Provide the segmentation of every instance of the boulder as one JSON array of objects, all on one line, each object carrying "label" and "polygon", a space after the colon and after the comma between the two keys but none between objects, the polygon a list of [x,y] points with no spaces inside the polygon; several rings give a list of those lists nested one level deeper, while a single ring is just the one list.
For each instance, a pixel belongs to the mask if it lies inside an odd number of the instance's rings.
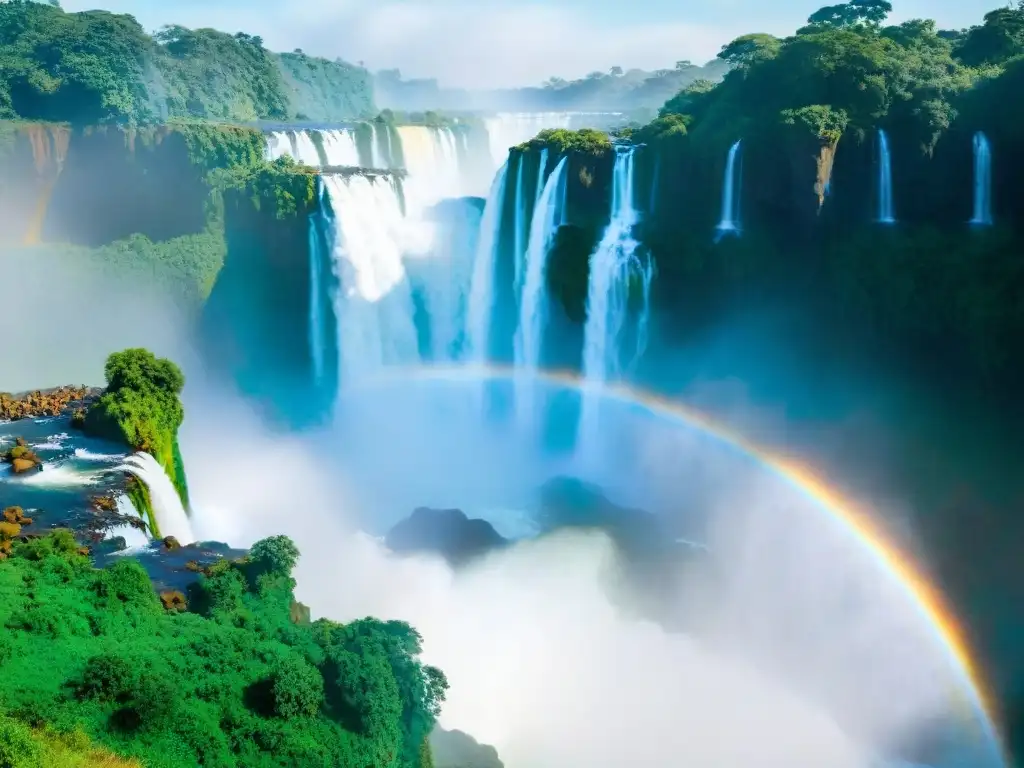
[{"label": "boulder", "polygon": [[451,564],[457,566],[495,550],[507,546],[509,542],[505,539],[485,520],[468,518],[461,510],[453,509],[440,510],[423,507],[415,509],[411,516],[395,525],[385,537],[385,545],[394,552],[401,554],[424,553],[439,554]]},{"label": "boulder", "polygon": [[34,461],[26,458],[18,458],[12,460],[13,472],[17,474],[24,473],[35,469],[38,465],[38,461]]}]

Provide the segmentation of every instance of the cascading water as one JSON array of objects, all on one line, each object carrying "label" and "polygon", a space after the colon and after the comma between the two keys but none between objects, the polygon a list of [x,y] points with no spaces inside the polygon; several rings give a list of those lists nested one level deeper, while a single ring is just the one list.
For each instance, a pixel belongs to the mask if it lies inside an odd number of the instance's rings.
[{"label": "cascading water", "polygon": [[454,136],[450,129],[419,126],[398,126],[397,131],[401,144],[407,172],[404,188],[408,209],[413,216],[419,216],[428,208],[443,199],[457,197],[463,194],[462,182]]},{"label": "cascading water", "polygon": [[192,543],[195,539],[190,521],[175,487],[161,465],[148,453],[140,452],[126,458],[120,469],[133,475],[147,487],[157,525],[161,536],[174,536],[182,545]]},{"label": "cascading water", "polygon": [[737,140],[729,149],[723,181],[723,186],[721,206],[721,219],[717,227],[719,237],[729,234],[740,235],[739,207],[740,181],[738,174],[738,161],[741,145],[741,140]]},{"label": "cascading water", "polygon": [[[326,165],[336,167],[356,167],[360,166],[359,155],[354,135],[350,130],[332,129],[333,130],[277,131],[269,134],[267,140],[267,159],[272,161],[284,156],[290,156],[298,162],[316,168],[322,167],[326,159]],[[324,156],[322,158],[313,139],[314,134],[318,137]]]},{"label": "cascading water", "polygon": [[356,167],[360,166],[358,149],[353,131],[343,130],[329,130],[320,132],[322,137],[322,143],[328,166],[337,167]]},{"label": "cascading water", "polygon": [[370,122],[371,167],[375,169],[382,169],[386,167],[382,157],[377,128],[376,123]]},{"label": "cascading water", "polygon": [[[562,157],[545,183],[532,216],[525,262],[523,290],[520,299],[519,321],[514,340],[514,352],[517,371],[528,377],[540,367],[547,297],[546,284],[546,270],[548,253],[556,227],[559,203],[562,197],[562,189],[566,183],[567,157]],[[533,405],[534,383],[517,375],[516,388],[516,406],[521,425],[528,430],[534,428]]]},{"label": "cascading water", "polygon": [[[641,290],[642,304],[636,326],[637,335],[633,357],[634,361],[644,352],[649,314],[649,300],[652,271],[650,264],[643,265],[637,257],[638,242],[633,236],[633,230],[638,220],[638,213],[635,206],[634,171],[635,147],[618,147],[615,159],[610,220],[601,240],[590,259],[587,301],[587,318],[584,331],[583,372],[587,383],[601,384],[615,377],[621,370],[622,334],[627,322],[631,289],[636,285]],[[583,397],[577,448],[586,453],[597,441],[600,397],[587,390]]]},{"label": "cascading water", "polygon": [[514,267],[514,292],[517,303],[521,295],[523,280],[523,264],[525,252],[525,233],[526,225],[524,174],[525,161],[526,155],[520,153],[515,180],[514,215],[512,224],[513,228],[513,252],[512,256]]},{"label": "cascading water", "polygon": [[312,362],[314,384],[319,385],[322,380],[324,369],[324,327],[322,272],[324,260],[318,223],[325,209],[324,183],[318,179],[319,206],[317,211],[309,215],[308,228],[309,278],[310,289],[309,296],[309,336],[310,354]]},{"label": "cascading water", "polygon": [[323,180],[333,213],[332,266],[338,285],[333,301],[338,335],[339,381],[345,387],[387,364],[408,364],[419,361],[413,301],[403,262],[404,253],[423,247],[416,240],[416,229],[403,216],[395,180],[381,176],[376,177],[354,174],[349,176],[327,175]]},{"label": "cascading water", "polygon": [[879,159],[878,192],[878,222],[886,224],[895,223],[892,188],[891,163],[890,149],[886,132],[879,128],[878,133]]},{"label": "cascading water", "polygon": [[989,142],[984,132],[978,131],[973,138],[974,165],[973,216],[970,221],[971,225],[986,226],[991,226],[993,222],[991,208],[991,150]]},{"label": "cascading water", "polygon": [[506,162],[500,169],[492,184],[485,206],[481,222],[468,305],[467,342],[467,360],[477,363],[485,363],[489,353],[491,314],[494,302],[494,287],[495,263],[500,230],[502,205],[505,195],[508,166]]}]

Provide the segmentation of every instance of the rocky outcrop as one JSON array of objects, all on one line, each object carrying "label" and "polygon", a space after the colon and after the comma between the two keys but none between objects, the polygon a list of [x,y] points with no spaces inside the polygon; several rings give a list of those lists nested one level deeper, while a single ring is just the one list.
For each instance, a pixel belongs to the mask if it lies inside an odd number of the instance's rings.
[{"label": "rocky outcrop", "polygon": [[101,390],[97,388],[68,386],[17,394],[0,393],[0,420],[14,421],[27,418],[37,418],[56,417],[86,406],[99,396]]},{"label": "rocky outcrop", "polygon": [[455,509],[434,509],[422,507],[415,509],[411,516],[395,525],[385,536],[385,545],[394,552],[401,554],[431,553],[440,555],[453,566],[458,566],[506,546],[510,543],[498,533],[489,522],[481,519],[470,519],[462,511]]}]

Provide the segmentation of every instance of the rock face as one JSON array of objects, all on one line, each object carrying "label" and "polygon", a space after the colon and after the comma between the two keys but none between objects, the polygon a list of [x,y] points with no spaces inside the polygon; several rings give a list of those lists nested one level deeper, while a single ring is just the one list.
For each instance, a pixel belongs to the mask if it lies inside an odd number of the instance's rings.
[{"label": "rock face", "polygon": [[395,525],[385,537],[385,545],[394,552],[402,554],[423,553],[439,554],[452,565],[457,566],[495,550],[505,547],[509,542],[504,538],[485,520],[468,518],[462,511],[455,509],[440,510],[423,507],[415,509],[411,516]]},{"label": "rock face", "polygon": [[479,743],[468,734],[457,730],[447,731],[438,727],[434,729],[429,738],[435,768],[505,768],[494,747]]}]

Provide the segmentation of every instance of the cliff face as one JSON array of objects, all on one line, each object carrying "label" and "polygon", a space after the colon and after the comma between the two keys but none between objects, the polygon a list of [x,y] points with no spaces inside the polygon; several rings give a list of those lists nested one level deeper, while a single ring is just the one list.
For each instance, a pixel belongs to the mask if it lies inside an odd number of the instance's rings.
[{"label": "cliff face", "polygon": [[[652,287],[658,331],[667,343],[686,343],[730,317],[756,310],[781,311],[804,318],[797,324],[802,338],[790,342],[822,349],[842,349],[844,356],[907,368],[940,389],[984,391],[1003,398],[1024,382],[1024,370],[1013,351],[1024,330],[1024,265],[1018,256],[1024,233],[1024,199],[1012,181],[1014,160],[1024,160],[1024,141],[999,125],[994,116],[968,107],[929,152],[913,132],[897,122],[884,125],[889,140],[895,224],[879,224],[879,141],[877,131],[849,130],[823,135],[781,123],[743,136],[736,178],[741,235],[718,235],[726,161],[732,137],[697,133],[648,142],[636,149],[635,189],[640,249],[654,258],[658,275]],[[567,222],[557,231],[548,271],[549,286],[567,324],[578,329],[584,321],[588,262],[609,215],[613,156],[570,158]],[[971,226],[974,186],[973,138],[983,129],[992,145],[992,227]],[[503,248],[508,248],[512,202],[506,200]],[[520,153],[529,162],[530,152],[512,151],[509,178],[513,180]]]},{"label": "cliff face", "polygon": [[[336,385],[329,382],[314,382],[308,342],[311,292],[310,257],[325,252],[326,240],[320,197],[316,192],[318,177],[296,172],[290,178],[273,182],[278,190],[291,184],[299,193],[294,208],[282,210],[274,205],[274,187],[263,187],[270,194],[262,196],[254,184],[225,193],[224,222],[228,254],[199,321],[203,350],[209,367],[237,384],[242,391],[264,405],[270,417],[301,425],[318,419]],[[325,372],[337,371],[336,362],[325,361]],[[321,262],[323,281],[330,279],[329,269]],[[334,356],[333,349],[328,349],[327,358]]]},{"label": "cliff face", "polygon": [[139,233],[156,242],[203,232],[208,223],[210,187],[207,176],[214,166],[231,164],[230,151],[205,157],[202,149],[215,148],[218,140],[224,137],[226,146],[244,144],[247,150],[262,151],[262,138],[256,130],[170,125],[141,128],[96,127],[74,128],[53,124],[7,123],[0,125],[0,213],[0,245],[30,245],[42,242],[59,242],[98,247]]},{"label": "cliff face", "polygon": [[45,220],[56,184],[62,172],[68,153],[71,131],[66,125],[0,123],[0,245],[19,244],[34,244],[40,241]]}]

